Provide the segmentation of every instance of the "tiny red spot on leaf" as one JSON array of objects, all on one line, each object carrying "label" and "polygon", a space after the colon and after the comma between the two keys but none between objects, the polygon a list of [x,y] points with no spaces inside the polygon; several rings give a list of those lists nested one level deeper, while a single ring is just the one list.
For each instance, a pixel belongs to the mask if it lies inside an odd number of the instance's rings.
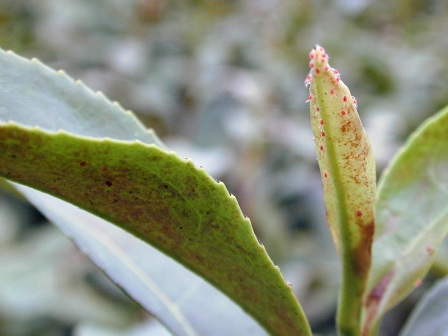
[{"label": "tiny red spot on leaf", "polygon": [[80,166],[84,167],[85,165],[86,167],[87,163],[88,162],[82,161],[78,164],[80,164]]},{"label": "tiny red spot on leaf", "polygon": [[363,214],[362,211],[357,211],[357,215],[358,217],[362,217]]}]

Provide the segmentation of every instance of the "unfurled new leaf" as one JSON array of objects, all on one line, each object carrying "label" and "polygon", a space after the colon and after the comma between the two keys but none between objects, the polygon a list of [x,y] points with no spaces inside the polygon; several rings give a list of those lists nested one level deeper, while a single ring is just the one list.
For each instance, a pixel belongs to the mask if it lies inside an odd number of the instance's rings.
[{"label": "unfurled new leaf", "polygon": [[363,329],[365,335],[372,335],[386,312],[399,302],[422,281],[434,259],[436,251],[448,234],[448,107],[425,122],[414,132],[383,174],[379,185],[376,206],[376,235],[372,251],[372,268],[369,277],[366,299],[363,308]]}]

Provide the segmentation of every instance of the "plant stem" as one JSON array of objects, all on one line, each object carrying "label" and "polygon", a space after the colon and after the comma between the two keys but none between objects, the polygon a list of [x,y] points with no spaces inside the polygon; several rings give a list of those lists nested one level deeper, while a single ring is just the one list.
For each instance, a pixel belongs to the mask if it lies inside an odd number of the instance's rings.
[{"label": "plant stem", "polygon": [[356,336],[360,335],[360,318],[361,304],[359,298],[363,291],[363,285],[351,269],[350,265],[347,263],[343,263],[343,272],[342,283],[339,295],[339,301],[337,315],[338,334],[342,336]]}]

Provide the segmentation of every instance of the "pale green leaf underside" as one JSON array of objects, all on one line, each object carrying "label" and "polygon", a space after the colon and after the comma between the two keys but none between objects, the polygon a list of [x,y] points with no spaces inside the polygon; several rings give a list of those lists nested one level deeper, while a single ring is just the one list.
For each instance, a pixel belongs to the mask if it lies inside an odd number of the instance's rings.
[{"label": "pale green leaf underside", "polygon": [[376,204],[376,238],[373,245],[372,269],[370,274],[368,296],[364,308],[370,323],[375,324],[384,313],[406,296],[425,275],[433,261],[434,253],[448,233],[448,109],[444,108],[440,113],[426,121],[410,138],[383,175],[379,185],[378,198]]},{"label": "pale green leaf underside", "polygon": [[119,104],[109,102],[101,92],[94,93],[79,81],[75,82],[62,71],[55,72],[35,59],[30,61],[17,56],[11,52],[6,52],[0,49],[0,121],[6,122],[10,120],[28,126],[38,126],[43,129],[52,131],[63,130],[77,135],[94,137],[98,138],[111,137],[117,140],[140,140],[148,144],[154,144],[163,148],[164,146],[154,133],[145,129],[138,119],[129,111],[123,110]]},{"label": "pale green leaf underside", "polygon": [[[146,131],[131,114],[125,112],[117,105],[110,104],[104,97],[96,95],[80,84],[75,84],[63,74],[57,75],[37,62],[30,62],[0,51],[0,120],[11,120],[27,126],[37,125],[45,130],[28,128],[12,123],[0,125],[0,174],[16,181],[53,194],[99,215],[135,234],[176,259],[208,280],[229,295],[271,332],[278,335],[309,334],[308,325],[294,295],[268,257],[263,247],[258,244],[248,220],[244,218],[234,197],[230,196],[222,183],[218,183],[191,163],[161,149],[162,145],[154,135]],[[154,143],[158,146],[141,143],[83,138],[77,135],[97,137],[111,136],[120,140],[140,139],[146,143]],[[58,129],[63,129],[69,132],[50,133]]]}]

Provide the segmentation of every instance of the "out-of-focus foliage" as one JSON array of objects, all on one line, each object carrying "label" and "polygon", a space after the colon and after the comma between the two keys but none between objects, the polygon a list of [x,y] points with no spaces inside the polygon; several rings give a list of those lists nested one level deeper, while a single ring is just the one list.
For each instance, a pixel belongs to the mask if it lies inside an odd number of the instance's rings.
[{"label": "out-of-focus foliage", "polygon": [[[244,212],[252,221],[259,237],[293,285],[300,283],[300,288],[294,287],[315,331],[324,331],[327,323],[332,323],[335,306],[339,268],[327,231],[320,192],[320,184],[305,99],[307,95],[303,80],[308,70],[306,63],[309,49],[317,43],[324,44],[334,59],[334,64],[359,101],[359,110],[381,169],[411,130],[429,115],[448,103],[448,64],[444,56],[448,46],[447,3],[442,0],[427,1],[401,0],[391,2],[367,0],[232,0],[137,0],[131,1],[109,0],[72,1],[66,0],[2,0],[0,4],[0,46],[30,57],[37,57],[54,68],[61,68],[135,112],[182,156],[190,157],[214,176],[224,181],[230,191],[236,195]],[[8,260],[15,265],[26,262],[40,270],[57,268],[58,255],[65,251],[78,260],[80,254],[71,248],[57,247],[54,257],[38,263],[40,251],[33,245],[40,239],[47,242],[36,245],[57,246],[60,239],[44,226],[29,229],[34,221],[21,210],[19,219],[10,219],[16,205],[2,198],[0,233],[8,235],[0,244],[1,275]],[[29,324],[22,323],[20,310],[11,316],[0,310],[0,333],[15,335],[30,334],[45,324],[45,334],[60,334],[75,327],[84,317],[72,306],[68,320],[59,312],[45,311],[45,320],[37,313],[29,315]],[[82,266],[79,272],[71,272],[70,283],[85,286],[91,270],[90,266]],[[48,301],[57,295],[36,280],[29,285],[31,291],[41,288]],[[102,310],[104,320],[93,322],[100,324],[114,319],[115,313]],[[16,281],[11,270],[1,285],[6,288]],[[36,260],[24,259],[22,249],[36,252]],[[23,331],[7,332],[17,324]],[[0,291],[0,307],[6,296]],[[58,297],[72,297],[68,292]]]}]

